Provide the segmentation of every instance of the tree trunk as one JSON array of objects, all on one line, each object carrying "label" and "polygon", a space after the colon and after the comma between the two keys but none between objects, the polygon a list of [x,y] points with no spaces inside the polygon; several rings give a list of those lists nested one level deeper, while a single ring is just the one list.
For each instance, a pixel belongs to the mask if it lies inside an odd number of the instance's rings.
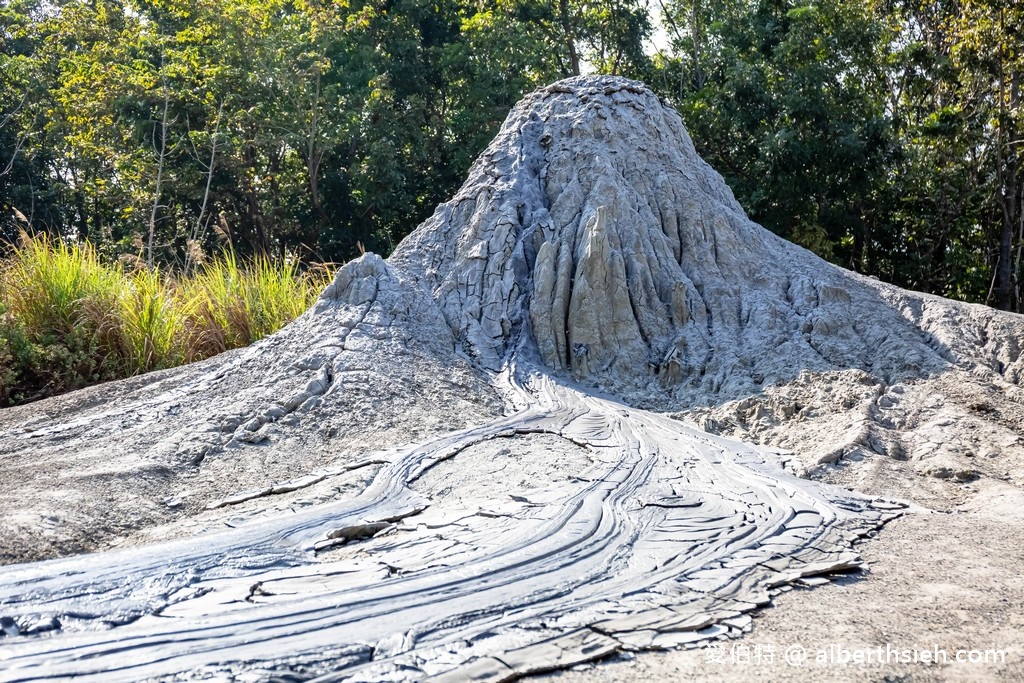
[{"label": "tree trunk", "polygon": [[[162,117],[160,125],[160,144],[157,154],[157,175],[155,185],[153,202],[149,222],[148,239],[146,247],[146,259],[147,267],[152,268],[154,264],[155,225],[159,204],[164,166],[167,150],[168,111],[169,107],[169,90],[166,77],[163,52],[161,50],[161,59],[160,66],[163,95],[163,102]],[[154,138],[154,148],[157,142]]]},{"label": "tree trunk", "polygon": [[569,0],[559,0],[559,14],[564,36],[569,52],[572,75],[577,76],[581,74],[580,67],[580,61],[575,42],[575,40],[569,8]]},{"label": "tree trunk", "polygon": [[[211,143],[211,151],[209,163],[207,167],[207,176],[200,210],[191,234],[191,241],[198,246],[204,234],[206,225],[205,220],[215,168],[220,125],[223,111],[224,102],[222,98],[219,106]],[[192,266],[193,251],[191,247],[186,251],[185,273],[189,273]]]},{"label": "tree trunk", "polygon": [[691,25],[691,35],[693,46],[694,74],[694,83],[697,90],[701,89],[705,83],[705,77],[702,70],[701,61],[702,38],[699,17],[699,0],[693,0],[692,4],[690,21]]},{"label": "tree trunk", "polygon": [[[999,86],[999,109],[997,139],[998,202],[1001,216],[999,247],[999,258],[996,276],[996,305],[1003,310],[1016,310],[1019,305],[1014,296],[1014,282],[1016,274],[1013,267],[1013,250],[1018,208],[1018,163],[1015,148],[1015,127],[1013,123],[1013,115],[1019,105],[1019,76],[1015,71],[1007,77],[1005,66],[1006,55],[1001,47],[998,70]],[[1000,9],[999,25],[1002,31],[1003,17]]]}]

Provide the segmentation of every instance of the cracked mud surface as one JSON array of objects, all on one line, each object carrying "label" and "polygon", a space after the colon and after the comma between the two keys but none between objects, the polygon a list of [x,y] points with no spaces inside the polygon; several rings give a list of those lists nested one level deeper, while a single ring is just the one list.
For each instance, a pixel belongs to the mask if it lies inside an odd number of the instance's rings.
[{"label": "cracked mud surface", "polygon": [[[1024,558],[1020,543],[1021,523],[986,515],[958,514],[950,515],[906,515],[886,525],[878,537],[862,546],[867,573],[812,588],[798,588],[774,598],[772,608],[755,613],[749,633],[720,644],[720,661],[707,649],[652,652],[607,659],[601,665],[530,678],[537,681],[608,683],[627,680],[646,681],[703,680],[714,682],[755,681],[805,682],[886,681],[936,682],[941,681],[1008,681],[1024,679],[1024,646],[1019,635],[1024,627],[1024,580],[1019,569]],[[848,649],[872,650],[879,647],[938,649],[951,653],[963,649],[1005,649],[1005,662],[975,663],[966,662],[859,664],[822,663],[788,664],[783,657],[788,646],[799,645],[808,652],[827,651],[837,643]],[[775,653],[772,662],[752,658],[758,648]],[[746,653],[747,658],[732,659],[733,646]]]},{"label": "cracked mud surface", "polygon": [[[640,84],[615,78],[577,78],[551,85],[518,104],[457,195],[415,231],[387,262],[371,253],[343,267],[314,307],[291,326],[255,346],[192,366],[0,413],[0,562],[0,680],[80,678],[100,680],[508,680],[611,658],[610,662],[556,676],[606,680],[665,678],[687,671],[729,680],[796,675],[789,671],[707,671],[698,648],[759,638],[765,623],[788,635],[806,627],[872,642],[883,632],[920,636],[924,624],[943,624],[950,639],[956,632],[996,638],[1013,630],[1021,583],[1007,574],[1021,560],[1010,539],[1023,523],[1022,318],[908,292],[833,267],[749,222],[718,175],[698,158],[678,116]],[[900,580],[919,586],[942,606],[895,595]],[[861,547],[871,562],[867,580],[821,585],[862,568]],[[969,597],[980,585],[1002,594],[997,603]],[[960,671],[916,670],[893,673],[956,678]],[[956,561],[958,572],[943,585],[934,570]],[[878,540],[857,545],[888,521]],[[784,609],[754,611],[776,599]]]},{"label": "cracked mud surface", "polygon": [[[768,601],[773,588],[798,579],[858,565],[850,545],[901,507],[820,487],[782,472],[772,455],[687,428],[672,419],[587,395],[539,376],[522,385],[510,379],[526,406],[508,417],[391,454],[366,490],[351,500],[317,506],[205,536],[98,556],[85,564],[78,557],[10,569],[0,580],[5,612],[20,624],[44,623],[58,614],[64,636],[12,644],[5,651],[6,678],[80,676],[132,680],[180,670],[198,676],[239,673],[238,661],[268,660],[317,672],[324,647],[341,641],[353,644],[330,668],[336,675],[373,680],[409,676],[512,676],[551,666],[550,657],[567,664],[623,649],[678,644],[728,634],[730,620]],[[545,448],[557,445],[565,455],[554,465],[566,477],[535,477],[553,468]],[[515,457],[503,443],[534,437]],[[473,462],[480,458],[508,465],[488,471]],[[322,553],[358,543],[355,552]],[[450,495],[455,486],[473,496]]]}]

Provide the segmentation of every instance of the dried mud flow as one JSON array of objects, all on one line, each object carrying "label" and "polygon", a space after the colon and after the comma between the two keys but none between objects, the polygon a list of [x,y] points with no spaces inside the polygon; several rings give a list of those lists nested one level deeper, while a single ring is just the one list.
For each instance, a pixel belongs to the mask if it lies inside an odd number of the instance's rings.
[{"label": "dried mud flow", "polygon": [[634,651],[675,648],[740,636],[751,628],[749,612],[798,581],[859,569],[857,543],[897,516],[925,509],[1013,508],[1021,499],[1021,318],[901,290],[828,264],[749,221],[720,177],[699,158],[677,114],[640,83],[610,77],[582,77],[553,84],[518,103],[455,197],[409,236],[386,262],[371,253],[343,267],[312,309],[267,341],[196,365],[0,413],[0,660],[0,681],[55,680],[509,680]]}]

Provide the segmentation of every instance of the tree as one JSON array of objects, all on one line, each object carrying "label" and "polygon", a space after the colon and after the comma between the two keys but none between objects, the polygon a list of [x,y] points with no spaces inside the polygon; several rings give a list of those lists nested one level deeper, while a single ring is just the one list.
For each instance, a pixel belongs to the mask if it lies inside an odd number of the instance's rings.
[{"label": "tree", "polygon": [[754,219],[780,234],[858,270],[868,269],[868,235],[872,201],[892,150],[890,124],[877,87],[880,29],[861,5],[833,0],[795,5],[777,0],[698,2],[665,3],[675,56],[660,61],[662,91],[677,104],[703,156],[722,173]]},{"label": "tree", "polygon": [[19,230],[55,231],[64,221],[61,188],[52,181],[53,143],[45,134],[46,113],[51,104],[50,89],[54,75],[34,58],[42,40],[34,28],[43,14],[44,3],[39,0],[13,0],[0,7],[0,251],[15,240]]},{"label": "tree", "polygon": [[[998,235],[992,288],[996,305],[1003,310],[1021,310],[1020,278],[1021,251],[1024,246],[1024,191],[1021,180],[1020,145],[1022,132],[1021,79],[1024,68],[1024,9],[1017,3],[994,0],[962,0],[948,19],[953,40],[951,55],[968,93],[964,104],[984,113],[992,133],[988,142],[993,152],[995,177],[992,200],[998,211]],[[970,91],[972,85],[980,86]]]}]

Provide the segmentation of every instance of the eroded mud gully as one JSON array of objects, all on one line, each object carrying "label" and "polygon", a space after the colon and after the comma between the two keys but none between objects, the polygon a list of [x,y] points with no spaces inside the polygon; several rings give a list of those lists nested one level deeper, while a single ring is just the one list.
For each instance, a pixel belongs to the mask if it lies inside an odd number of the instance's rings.
[{"label": "eroded mud gully", "polygon": [[[496,680],[600,657],[623,648],[663,647],[724,636],[744,623],[738,615],[768,601],[771,589],[798,578],[857,566],[851,543],[893,515],[897,507],[789,476],[771,453],[692,430],[671,419],[587,394],[533,371],[523,381],[507,374],[530,404],[506,418],[395,452],[364,493],[352,501],[325,505],[216,534],[130,550],[6,568],[0,580],[2,613],[24,627],[56,618],[60,631],[6,641],[0,653],[0,681],[82,676],[108,681],[277,669],[366,680],[417,680],[436,676]],[[562,481],[473,507],[456,506],[412,489],[431,468],[498,437],[541,438],[546,435],[567,439],[587,451],[591,466]],[[314,552],[319,544],[349,535],[359,550],[337,558]]]}]

